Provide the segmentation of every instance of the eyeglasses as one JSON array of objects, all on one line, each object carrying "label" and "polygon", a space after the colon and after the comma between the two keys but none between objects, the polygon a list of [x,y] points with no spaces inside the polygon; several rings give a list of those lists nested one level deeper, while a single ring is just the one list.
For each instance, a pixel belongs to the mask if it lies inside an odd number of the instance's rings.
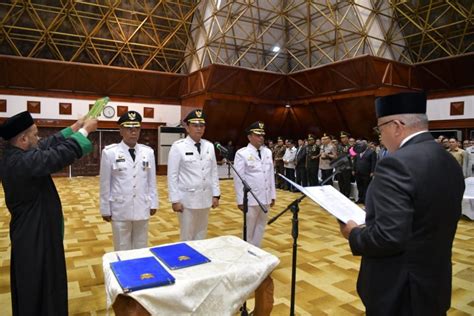
[{"label": "eyeglasses", "polygon": [[379,129],[383,126],[393,122],[398,121],[400,124],[405,125],[405,123],[396,119],[391,119],[393,120],[390,120],[374,127],[373,126],[373,130],[378,134],[381,134],[381,129]]}]

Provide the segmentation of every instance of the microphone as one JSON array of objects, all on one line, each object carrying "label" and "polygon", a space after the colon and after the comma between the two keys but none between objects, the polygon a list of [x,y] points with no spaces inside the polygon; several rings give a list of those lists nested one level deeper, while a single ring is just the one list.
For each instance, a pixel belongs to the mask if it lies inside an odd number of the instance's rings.
[{"label": "microphone", "polygon": [[349,157],[348,155],[343,155],[331,161],[329,165],[332,168],[343,168],[347,166],[350,166],[350,162]]},{"label": "microphone", "polygon": [[219,150],[222,155],[226,157],[227,156],[229,152],[228,149],[223,146],[218,142],[215,142],[214,144],[217,149]]}]

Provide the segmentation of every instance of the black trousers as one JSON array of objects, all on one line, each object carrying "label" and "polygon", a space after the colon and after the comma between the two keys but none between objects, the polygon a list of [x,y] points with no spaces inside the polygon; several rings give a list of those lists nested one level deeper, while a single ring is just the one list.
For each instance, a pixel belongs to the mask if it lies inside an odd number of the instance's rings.
[{"label": "black trousers", "polygon": [[307,176],[307,172],[305,167],[304,166],[302,167],[296,167],[296,183],[297,183],[302,186],[305,187],[308,185]]},{"label": "black trousers", "polygon": [[[328,178],[332,176],[333,172],[333,169],[321,169],[322,177],[322,181],[324,181]],[[325,185],[332,185],[333,183],[332,179],[326,182]]]},{"label": "black trousers", "polygon": [[313,166],[315,167],[308,167],[307,170],[307,175],[308,185],[311,186],[317,186],[319,183],[318,177],[318,173],[319,169],[318,166]]},{"label": "black trousers", "polygon": [[349,198],[350,197],[351,189],[351,184],[352,170],[350,169],[343,169],[338,175],[338,181],[340,192]]},{"label": "black trousers", "polygon": [[[295,182],[295,169],[287,168],[285,168],[285,176],[292,181]],[[288,183],[285,183],[285,189],[289,190],[293,192],[296,190],[293,186]]]},{"label": "black trousers", "polygon": [[370,183],[371,179],[370,175],[366,174],[362,174],[356,173],[356,175],[355,175],[358,191],[358,202],[365,203],[365,198],[367,189]]}]

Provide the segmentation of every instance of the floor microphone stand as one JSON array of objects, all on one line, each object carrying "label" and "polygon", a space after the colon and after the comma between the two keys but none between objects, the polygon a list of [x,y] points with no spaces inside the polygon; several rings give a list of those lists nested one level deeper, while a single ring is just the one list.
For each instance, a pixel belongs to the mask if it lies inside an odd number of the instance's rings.
[{"label": "floor microphone stand", "polygon": [[[292,235],[293,239],[292,254],[292,268],[291,291],[290,316],[294,316],[295,302],[295,292],[296,274],[297,252],[297,241],[299,233],[299,221],[298,217],[299,209],[299,204],[307,195],[302,195],[289,204],[283,211],[278,214],[268,221],[269,225],[276,221],[279,217],[289,210],[293,213],[292,222]],[[341,171],[337,168],[334,173],[320,184],[322,186]]]},{"label": "floor microphone stand", "polygon": [[[226,158],[226,162],[230,168],[234,171],[234,174],[238,176],[243,185],[243,240],[247,242],[247,220],[246,216],[248,212],[248,193],[250,193],[264,213],[266,213],[269,211],[265,207],[255,195],[251,188],[248,184],[237,171],[231,162]],[[247,308],[246,306],[246,302],[244,302],[241,308],[241,316],[248,316]]]}]

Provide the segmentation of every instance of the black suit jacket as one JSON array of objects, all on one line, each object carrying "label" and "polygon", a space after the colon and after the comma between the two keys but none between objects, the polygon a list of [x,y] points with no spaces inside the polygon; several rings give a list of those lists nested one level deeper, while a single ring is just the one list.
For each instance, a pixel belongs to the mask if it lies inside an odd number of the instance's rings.
[{"label": "black suit jacket", "polygon": [[304,168],[305,166],[307,151],[307,147],[305,146],[301,146],[301,147],[297,149],[297,154],[295,162],[297,168]]},{"label": "black suit jacket", "polygon": [[464,181],[462,171],[455,159],[433,140],[430,133],[422,133],[409,140],[405,145],[379,162],[375,170],[374,178],[368,188],[366,200],[366,226],[353,229],[349,237],[351,249],[354,255],[362,255],[361,266],[357,286],[358,292],[367,310],[367,315],[444,315],[450,306],[451,292],[451,253],[453,240],[461,213],[461,203],[464,190]]},{"label": "black suit jacket", "polygon": [[366,175],[368,176],[369,174],[374,172],[377,160],[376,153],[371,149],[367,149],[361,158],[359,153],[354,158],[354,170],[356,174]]}]

